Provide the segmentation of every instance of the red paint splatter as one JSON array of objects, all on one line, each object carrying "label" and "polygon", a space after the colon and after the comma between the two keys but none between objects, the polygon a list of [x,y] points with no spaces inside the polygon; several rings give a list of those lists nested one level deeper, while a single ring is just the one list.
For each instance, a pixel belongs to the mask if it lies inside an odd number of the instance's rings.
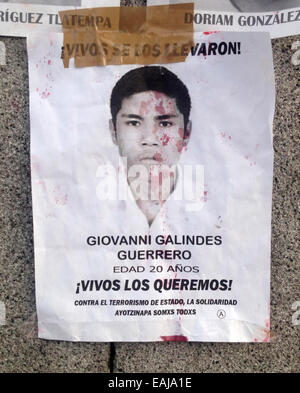
[{"label": "red paint splatter", "polygon": [[186,342],[188,342],[188,338],[186,336],[180,335],[176,335],[172,336],[161,336],[162,341],[166,342],[169,341]]},{"label": "red paint splatter", "polygon": [[[208,198],[208,190],[204,190],[204,194],[202,198],[200,199],[204,202],[207,202]],[[207,185],[204,185],[205,188],[207,188]]]},{"label": "red paint splatter", "polygon": [[152,92],[154,93],[155,98],[158,102],[159,103],[155,106],[155,110],[161,115],[162,115],[166,114],[165,107],[164,109],[163,102],[163,93],[161,93],[156,91]]},{"label": "red paint splatter", "polygon": [[208,35],[218,33],[218,31],[212,31],[208,32],[203,32],[204,35]]},{"label": "red paint splatter", "polygon": [[[243,158],[248,161],[250,167],[255,167],[257,163],[256,161],[257,157],[256,155],[260,146],[260,144],[256,144],[251,150],[255,152],[244,154],[243,152]],[[225,139],[226,142],[228,138],[228,140],[229,144],[232,140],[233,139],[231,135],[226,135],[226,133],[224,132],[220,132],[221,137]],[[230,146],[234,148],[234,147],[231,143]]]},{"label": "red paint splatter", "polygon": [[181,153],[184,148],[186,148],[185,143],[184,141],[180,140],[178,142],[177,140],[176,146],[179,153]]},{"label": "red paint splatter", "polygon": [[179,128],[178,133],[180,137],[184,139],[185,135],[184,132],[184,128]]},{"label": "red paint splatter", "polygon": [[144,116],[148,114],[149,112],[149,107],[148,107],[150,103],[149,101],[142,101],[140,105],[139,114],[140,116]]},{"label": "red paint splatter", "polygon": [[170,137],[166,134],[164,134],[161,139],[163,147],[164,146],[165,146],[169,143],[170,139]]},{"label": "red paint splatter", "polygon": [[[263,338],[261,342],[269,342],[271,337],[270,324],[270,320],[268,319],[266,320],[265,321],[265,328],[263,330],[264,334],[265,332],[265,337]],[[254,338],[254,342],[258,342],[260,341],[256,338]]]},{"label": "red paint splatter", "polygon": [[160,153],[156,152],[153,157],[154,157],[155,160],[159,162],[162,162],[163,161],[162,157]]},{"label": "red paint splatter", "polygon": [[40,95],[42,99],[45,99],[50,96],[50,92],[46,90],[47,91],[42,92]]},{"label": "red paint splatter", "polygon": [[172,111],[176,112],[176,103],[174,106],[174,99],[171,99],[167,101],[167,107],[168,111],[172,112]]},{"label": "red paint splatter", "polygon": [[256,155],[260,146],[260,144],[256,144],[253,150],[254,150],[254,153],[253,154],[249,153],[245,155],[244,156],[245,159],[250,161],[249,162],[250,167],[256,166]]},{"label": "red paint splatter", "polygon": [[266,328],[265,327],[264,331],[266,335],[264,339],[263,338],[263,342],[269,342],[270,340],[271,335],[270,326],[270,320],[268,319],[269,320],[265,320],[265,324]]},{"label": "red paint splatter", "polygon": [[159,104],[155,106],[155,110],[161,115],[167,114],[166,113],[166,112],[162,102],[159,103]]},{"label": "red paint splatter", "polygon": [[48,65],[51,65],[51,60],[48,60]]},{"label": "red paint splatter", "polygon": [[156,100],[161,100],[163,97],[164,96],[163,93],[157,91],[153,91],[154,95]]},{"label": "red paint splatter", "polygon": [[163,182],[163,175],[161,171],[159,174],[159,185],[161,186]]},{"label": "red paint splatter", "polygon": [[189,131],[184,129],[185,128],[179,128],[178,133],[181,138],[185,140],[188,140],[190,136],[190,132]]}]

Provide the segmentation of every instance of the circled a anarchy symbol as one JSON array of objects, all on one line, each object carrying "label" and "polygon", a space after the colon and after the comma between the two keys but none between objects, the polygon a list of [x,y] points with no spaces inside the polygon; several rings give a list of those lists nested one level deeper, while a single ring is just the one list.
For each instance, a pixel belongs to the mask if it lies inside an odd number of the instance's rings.
[{"label": "circled a anarchy symbol", "polygon": [[218,318],[223,319],[226,317],[226,312],[224,310],[220,309],[217,311],[217,314]]}]

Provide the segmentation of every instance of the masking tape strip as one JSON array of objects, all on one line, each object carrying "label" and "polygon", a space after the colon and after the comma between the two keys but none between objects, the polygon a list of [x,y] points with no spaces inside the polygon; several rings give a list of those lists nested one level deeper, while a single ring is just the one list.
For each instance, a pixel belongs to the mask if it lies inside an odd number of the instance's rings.
[{"label": "masking tape strip", "polygon": [[184,19],[185,12],[193,12],[194,3],[161,6],[143,7],[114,7],[94,8],[82,10],[62,11],[60,15],[64,34],[63,58],[64,66],[68,69],[70,58],[74,58],[76,67],[130,64],[159,64],[179,62],[184,62],[190,51],[190,47],[194,45],[194,35],[193,24],[185,24]]},{"label": "masking tape strip", "polygon": [[124,7],[120,7],[120,11],[119,30],[120,32],[137,33],[145,33],[147,26],[147,7],[128,7],[122,6]]}]

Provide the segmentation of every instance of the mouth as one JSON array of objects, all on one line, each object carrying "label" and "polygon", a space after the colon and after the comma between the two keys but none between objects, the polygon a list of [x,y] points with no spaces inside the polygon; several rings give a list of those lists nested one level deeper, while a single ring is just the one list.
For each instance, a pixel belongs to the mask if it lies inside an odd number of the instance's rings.
[{"label": "mouth", "polygon": [[147,162],[155,163],[158,161],[153,157],[142,157],[140,160],[140,162],[148,163]]},{"label": "mouth", "polygon": [[156,152],[156,153],[151,154],[147,154],[143,155],[139,158],[139,161],[145,163],[159,164],[163,161],[161,155],[161,154]]}]

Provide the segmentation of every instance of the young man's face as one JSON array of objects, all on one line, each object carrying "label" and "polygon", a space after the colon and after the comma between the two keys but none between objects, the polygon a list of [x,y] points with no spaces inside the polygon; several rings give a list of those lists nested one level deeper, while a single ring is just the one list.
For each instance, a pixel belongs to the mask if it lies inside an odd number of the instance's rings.
[{"label": "young man's face", "polygon": [[133,165],[142,165],[148,167],[152,165],[161,164],[172,166],[177,164],[180,158],[182,152],[186,147],[191,129],[189,122],[184,132],[184,118],[182,113],[177,109],[176,100],[156,91],[147,91],[132,95],[123,100],[121,108],[116,117],[116,130],[111,123],[111,130],[114,143],[118,144],[120,156],[127,158],[127,164],[129,168]]}]

